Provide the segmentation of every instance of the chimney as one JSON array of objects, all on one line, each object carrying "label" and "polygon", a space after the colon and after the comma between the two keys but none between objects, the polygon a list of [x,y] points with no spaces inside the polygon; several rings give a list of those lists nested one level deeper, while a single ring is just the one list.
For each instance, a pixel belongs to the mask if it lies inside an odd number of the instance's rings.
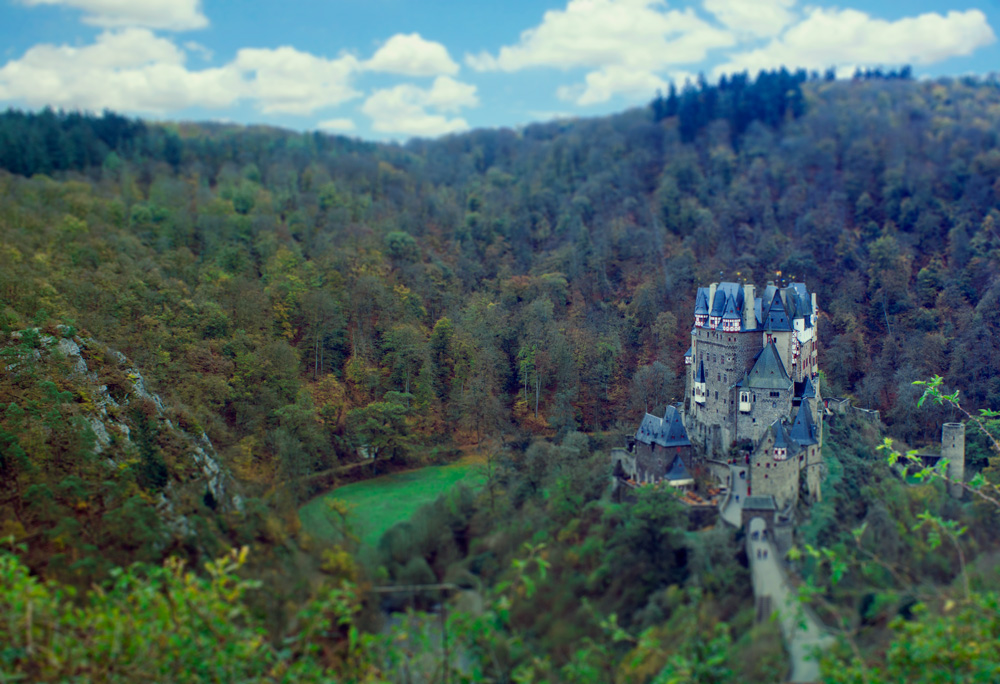
[{"label": "chimney", "polygon": [[742,330],[752,330],[756,329],[756,322],[754,301],[755,297],[755,286],[752,284],[743,284],[744,294],[743,319]]},{"label": "chimney", "polygon": [[717,289],[718,283],[710,283],[709,292],[709,315],[711,315],[714,309],[714,302],[715,296]]}]

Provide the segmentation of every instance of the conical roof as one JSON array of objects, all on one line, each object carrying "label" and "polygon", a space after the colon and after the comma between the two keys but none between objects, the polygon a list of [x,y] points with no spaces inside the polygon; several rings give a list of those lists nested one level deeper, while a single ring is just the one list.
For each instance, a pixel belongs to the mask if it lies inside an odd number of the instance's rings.
[{"label": "conical roof", "polygon": [[807,376],[805,380],[802,388],[802,392],[800,396],[805,399],[813,398],[817,397],[816,396],[815,388],[812,382],[810,377]]},{"label": "conical roof", "polygon": [[700,383],[706,383],[705,377],[704,366],[704,361],[699,361],[698,367],[695,376],[695,382]]},{"label": "conical roof", "polygon": [[737,283],[729,282],[723,282],[718,284],[711,306],[711,315],[721,317],[724,315],[729,299],[733,299],[737,310],[741,308],[743,303],[743,290]]},{"label": "conical roof", "polygon": [[675,457],[665,476],[665,479],[671,482],[688,481],[693,480],[686,469],[679,455]]},{"label": "conical roof", "polygon": [[782,301],[778,290],[775,291],[764,318],[764,329],[770,331],[775,331],[779,332],[792,330],[791,321]]},{"label": "conical roof", "polygon": [[775,440],[773,446],[775,448],[789,448],[791,441],[790,437],[785,427],[783,419],[779,419],[771,426],[774,433]]},{"label": "conical roof", "polygon": [[725,311],[722,317],[724,320],[728,319],[732,320],[733,319],[739,320],[741,317],[737,310],[734,298],[729,297],[726,306]]},{"label": "conical roof", "polygon": [[695,312],[694,310],[695,315],[709,315],[708,288],[699,287],[696,295]]},{"label": "conical roof", "polygon": [[815,428],[812,419],[811,411],[807,402],[803,401],[800,406],[790,433],[791,438],[801,445],[806,446],[819,444],[815,437]]}]

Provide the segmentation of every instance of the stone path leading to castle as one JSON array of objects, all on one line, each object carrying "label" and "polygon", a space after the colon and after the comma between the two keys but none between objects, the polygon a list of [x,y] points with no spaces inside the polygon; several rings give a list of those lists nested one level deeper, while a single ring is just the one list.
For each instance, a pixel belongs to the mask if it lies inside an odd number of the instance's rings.
[{"label": "stone path leading to castle", "polygon": [[[762,536],[766,528],[766,522],[760,518],[751,519],[747,537],[747,553],[750,560],[752,580],[755,598],[770,597],[772,607],[779,613],[779,623],[792,663],[791,682],[820,682],[820,673],[818,663],[811,654],[817,649],[825,649],[832,643],[832,639],[812,613],[800,603],[779,562],[779,556],[771,541]],[[742,506],[747,494],[747,482],[739,478],[740,467],[731,465],[731,491],[721,510],[721,516],[729,524],[739,528],[742,523]],[[755,531],[758,535],[758,540],[752,539]]]},{"label": "stone path leading to castle", "polygon": [[[778,611],[781,630],[787,646],[792,663],[791,682],[820,682],[819,664],[813,656],[815,650],[828,648],[832,642],[832,637],[826,633],[818,621],[798,600],[795,591],[791,588],[779,563],[779,556],[771,541],[759,536],[757,540],[752,539],[754,531],[760,535],[767,529],[763,519],[757,518],[751,521],[747,542],[747,551],[750,558],[752,578],[755,597],[759,598],[769,596],[774,610]],[[759,550],[761,557],[756,557]]]}]

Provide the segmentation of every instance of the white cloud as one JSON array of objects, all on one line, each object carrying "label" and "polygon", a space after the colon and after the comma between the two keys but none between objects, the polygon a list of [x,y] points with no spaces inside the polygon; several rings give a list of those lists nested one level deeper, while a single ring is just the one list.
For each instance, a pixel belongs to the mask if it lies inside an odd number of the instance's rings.
[{"label": "white cloud", "polygon": [[683,10],[666,10],[664,0],[570,0],[565,9],[546,11],[540,25],[522,32],[518,44],[502,47],[495,57],[487,53],[465,57],[468,65],[480,71],[499,70],[510,72],[538,66],[562,68],[585,67],[599,68],[615,65],[652,70],[668,65],[701,61],[710,49],[734,45],[734,38],[729,32],[713,27],[697,16],[691,8]]},{"label": "white cloud", "polygon": [[426,93],[423,104],[437,109],[444,112],[456,112],[462,108],[469,107],[475,107],[479,102],[476,92],[476,86],[458,81],[447,76],[439,76],[433,83],[432,88],[428,91],[422,91]]},{"label": "white cloud", "polygon": [[354,121],[348,118],[336,118],[322,121],[316,124],[316,128],[321,130],[344,131],[353,131],[356,127]]},{"label": "white cloud", "polygon": [[496,56],[485,53],[466,56],[466,63],[476,70],[512,72],[531,67],[590,68],[584,83],[558,88],[557,96],[584,106],[604,102],[615,96],[623,96],[629,99],[648,98],[665,83],[656,73],[674,65],[696,63],[704,60],[711,49],[735,45],[734,33],[713,26],[696,15],[692,7],[681,10],[667,9],[664,0],[570,0],[564,10],[552,10],[545,13],[539,26],[523,31],[517,44],[501,47]]},{"label": "white cloud", "polygon": [[361,95],[351,84],[352,77],[360,68],[358,60],[350,55],[344,55],[334,60],[330,60],[284,46],[274,49],[246,48],[239,51],[231,66],[248,80],[248,95],[256,101],[256,106],[265,113],[309,114],[321,108],[337,105]]},{"label": "white cloud", "polygon": [[197,54],[202,59],[206,61],[210,61],[214,55],[213,51],[201,44],[194,41],[186,41],[183,46],[188,52]]},{"label": "white cloud", "polygon": [[84,11],[83,22],[107,28],[118,27],[142,27],[171,30],[187,30],[205,28],[209,22],[202,12],[200,0],[21,0],[29,6],[48,5],[58,5]]},{"label": "white cloud", "polygon": [[149,29],[132,28],[127,30],[101,33],[94,44],[82,47],[58,46],[43,44],[30,48],[21,59],[11,61],[0,68],[0,100],[21,100],[31,106],[53,105],[59,107],[99,110],[104,108],[158,113],[182,109],[189,106],[224,107],[233,104],[240,95],[243,87],[238,74],[225,67],[192,72],[184,68],[185,54],[171,41],[155,36]]},{"label": "white cloud", "polygon": [[564,100],[571,101],[582,106],[604,103],[619,94],[631,98],[638,97],[648,99],[658,90],[666,90],[667,82],[649,71],[632,69],[617,65],[612,65],[586,74],[584,84],[560,87],[557,91],[557,96]]},{"label": "white cloud", "polygon": [[450,56],[445,46],[437,42],[425,40],[417,33],[411,34],[397,34],[388,39],[365,65],[368,70],[411,76],[433,76],[445,74],[452,75],[458,72],[459,68]]},{"label": "white cloud", "polygon": [[793,21],[795,15],[789,10],[795,4],[795,0],[704,0],[704,6],[707,11],[715,15],[718,20],[729,29],[741,35],[757,37],[768,37],[778,35],[782,29]]},{"label": "white cloud", "polygon": [[805,19],[791,27],[780,37],[762,48],[730,55],[730,61],[714,69],[715,75],[745,70],[755,73],[760,70],[782,66],[818,69],[849,64],[890,65],[934,63],[951,57],[968,55],[978,48],[993,43],[996,38],[983,13],[979,10],[951,11],[946,14],[927,13],[890,22],[853,9],[810,8]]},{"label": "white cloud", "polygon": [[478,105],[475,86],[457,81],[447,76],[438,76],[430,89],[423,89],[411,84],[402,84],[391,88],[376,90],[363,104],[361,111],[372,119],[372,127],[374,131],[413,136],[436,136],[465,130],[470,126],[462,117],[448,118],[445,114]]},{"label": "white cloud", "polygon": [[240,50],[235,60],[221,67],[197,70],[185,67],[186,53],[174,43],[141,27],[100,33],[93,44],[80,47],[43,44],[32,47],[19,59],[9,61],[0,68],[0,100],[20,101],[32,106],[52,105],[58,107],[97,110],[107,108],[123,111],[162,113],[181,110],[190,107],[223,108],[248,99],[263,113],[309,114],[319,109],[336,105],[361,95],[351,86],[351,79],[359,67],[356,59],[348,55],[330,60],[289,48]]}]

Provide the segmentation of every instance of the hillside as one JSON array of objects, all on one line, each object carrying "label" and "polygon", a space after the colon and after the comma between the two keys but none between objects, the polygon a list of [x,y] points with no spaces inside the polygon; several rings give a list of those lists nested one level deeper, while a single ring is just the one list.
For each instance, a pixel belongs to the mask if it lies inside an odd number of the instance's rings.
[{"label": "hillside", "polygon": [[[268,651],[261,662],[277,678],[300,655],[378,669],[384,662],[354,661],[344,639],[324,650],[317,614],[375,630],[378,603],[362,591],[316,607],[303,601],[333,581],[417,583],[447,580],[476,593],[466,648],[498,680],[520,671],[564,681],[607,681],[641,671],[645,678],[711,661],[724,682],[758,654],[752,681],[766,681],[783,667],[774,632],[753,627],[739,544],[725,535],[696,533],[674,503],[654,494],[632,509],[606,500],[606,448],[648,411],[680,399],[696,287],[715,280],[800,280],[817,293],[819,358],[825,396],[844,395],[880,412],[892,436],[914,445],[936,440],[942,419],[957,416],[947,402],[916,411],[917,381],[940,373],[970,411],[1000,405],[1000,141],[1000,87],[990,78],[914,82],[904,75],[837,81],[777,72],[691,88],[612,117],[554,122],[388,145],[266,128],[192,123],[162,124],[54,111],[0,113],[0,439],[0,501],[0,534],[22,548],[3,572],[84,586],[109,581],[118,566],[178,556],[200,564],[230,547],[249,546],[249,574],[267,581],[270,592],[250,593],[241,645],[303,633],[303,652]],[[460,447],[484,452],[488,470],[481,495],[463,489],[421,511],[410,527],[392,528],[369,557],[358,549],[344,517],[341,544],[318,541],[299,528],[298,507],[336,482],[342,467],[365,462],[376,473],[454,460]],[[855,525],[914,528],[919,507],[969,523],[976,553],[993,545],[991,510],[941,501],[933,485],[904,488],[870,448],[880,437],[847,425],[831,454],[831,495],[803,532],[808,543],[846,549]],[[866,576],[825,594],[834,609],[874,601],[872,644],[887,642],[903,588]],[[913,582],[944,589],[957,580],[950,557],[895,537],[892,563],[911,564]],[[988,442],[970,432],[969,475],[987,466]],[[802,569],[810,579],[825,579],[819,563]],[[193,580],[183,590],[214,602]],[[184,578],[153,573],[164,587]]]}]

